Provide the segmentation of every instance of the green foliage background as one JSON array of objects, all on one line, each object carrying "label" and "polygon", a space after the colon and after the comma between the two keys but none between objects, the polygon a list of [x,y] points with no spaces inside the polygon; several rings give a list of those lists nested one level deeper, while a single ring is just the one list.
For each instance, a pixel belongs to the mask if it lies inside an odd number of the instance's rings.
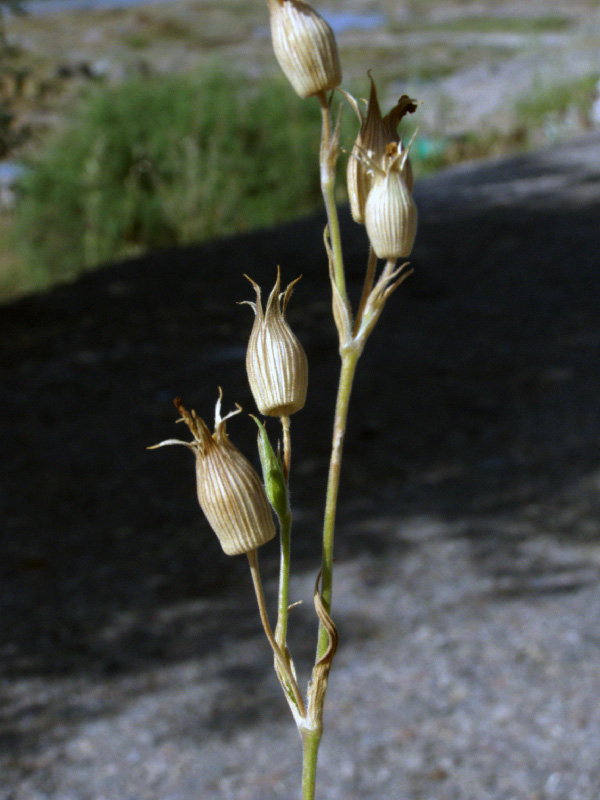
[{"label": "green foliage background", "polygon": [[283,81],[255,87],[245,80],[214,70],[197,78],[173,77],[135,78],[115,88],[97,90],[84,102],[77,118],[29,165],[17,211],[15,238],[24,256],[25,281],[32,287],[68,279],[97,264],[159,248],[267,226],[313,210],[320,204],[317,159],[321,117],[317,103],[302,102]]},{"label": "green foliage background", "polygon": [[[10,232],[0,231],[12,241],[13,264],[0,271],[0,294],[7,296],[69,280],[98,265],[154,249],[178,245],[276,224],[321,208],[318,168],[320,113],[317,101],[299,99],[284,79],[255,85],[249,80],[214,67],[201,75],[136,77],[116,86],[98,86],[81,101],[77,116],[37,149],[19,186],[20,197],[11,215]],[[410,154],[417,175],[456,161],[505,149],[502,141],[477,139],[451,142],[418,136]],[[519,116],[527,130],[539,128],[552,115],[578,104],[584,106],[598,77],[594,75],[560,90],[537,94],[521,106]],[[354,114],[347,107],[342,117],[342,145],[350,150],[359,126]],[[343,165],[340,165],[339,200],[344,200]],[[415,122],[410,119],[402,132],[407,141]]]}]

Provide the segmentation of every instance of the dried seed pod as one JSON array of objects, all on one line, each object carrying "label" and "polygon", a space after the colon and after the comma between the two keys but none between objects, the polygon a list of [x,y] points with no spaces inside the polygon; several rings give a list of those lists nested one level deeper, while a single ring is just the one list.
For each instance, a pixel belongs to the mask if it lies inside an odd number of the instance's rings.
[{"label": "dried seed pod", "polygon": [[188,413],[178,397],[175,401],[176,407],[193,435],[195,441],[166,440],[155,447],[173,444],[184,445],[193,451],[196,459],[197,494],[200,505],[211,527],[216,534],[226,555],[246,554],[272,539],[276,532],[265,489],[257,473],[245,457],[230,441],[225,428],[226,419],[242,411],[239,407],[225,417],[221,417],[221,391],[215,409],[215,430],[212,436],[204,421],[193,411]]},{"label": "dried seed pod", "polygon": [[402,160],[408,156],[408,150],[399,153],[395,144],[389,144],[385,158],[386,162],[384,168],[374,170],[373,184],[369,192],[365,206],[365,224],[368,237],[377,257],[383,259],[396,259],[409,256],[412,250],[417,230],[417,209],[404,177]]},{"label": "dried seed pod", "polygon": [[307,3],[302,0],[269,0],[270,18],[273,48],[277,59],[284,73],[300,97],[306,98],[339,86],[342,78],[339,56],[335,37],[329,24]]},{"label": "dried seed pod", "polygon": [[[375,84],[370,74],[371,90],[365,118],[355,98],[347,95],[355,110],[361,123],[360,131],[355,141],[347,169],[347,184],[352,216],[357,223],[364,224],[365,205],[368,193],[374,181],[373,171],[369,166],[370,161],[379,164],[384,158],[387,145],[391,143],[401,144],[397,128],[404,115],[416,111],[417,103],[405,94],[386,116],[382,117]],[[402,169],[405,182],[411,193],[413,185],[412,167],[407,156]]]},{"label": "dried seed pod", "polygon": [[286,308],[296,281],[289,284],[285,292],[280,294],[280,271],[278,266],[276,282],[269,296],[264,313],[262,306],[260,287],[249,278],[256,292],[257,303],[246,301],[255,311],[255,319],[249,340],[246,357],[246,369],[251,390],[260,414],[271,416],[287,416],[301,409],[305,404],[308,381],[308,363],[304,350],[285,319]]}]

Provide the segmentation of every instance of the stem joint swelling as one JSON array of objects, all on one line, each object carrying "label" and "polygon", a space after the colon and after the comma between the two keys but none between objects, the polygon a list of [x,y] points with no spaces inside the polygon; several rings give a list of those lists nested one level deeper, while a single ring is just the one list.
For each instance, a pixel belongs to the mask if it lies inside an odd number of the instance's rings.
[{"label": "stem joint swelling", "polygon": [[342,360],[346,360],[355,358],[356,360],[362,353],[365,342],[360,338],[356,336],[352,336],[349,340],[340,345],[340,355]]}]

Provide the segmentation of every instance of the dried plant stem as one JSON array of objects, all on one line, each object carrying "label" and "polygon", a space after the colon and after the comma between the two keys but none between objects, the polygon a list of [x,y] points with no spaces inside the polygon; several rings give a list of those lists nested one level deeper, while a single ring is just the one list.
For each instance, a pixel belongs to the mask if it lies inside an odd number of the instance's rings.
[{"label": "dried plant stem", "polygon": [[322,127],[320,153],[320,183],[328,219],[329,234],[332,248],[334,279],[342,300],[347,304],[347,297],[340,228],[335,199],[335,187],[336,163],[338,154],[337,137],[337,131],[332,130],[332,125],[330,105],[325,92],[317,94],[320,103],[322,116]]},{"label": "dried plant stem", "polygon": [[304,717],[306,713],[304,703],[297,683],[288,663],[274,637],[268,617],[258,563],[257,549],[247,553],[252,578],[258,604],[261,621],[267,638],[273,650],[278,668],[277,673],[280,679],[288,697],[291,691],[299,716]]},{"label": "dried plant stem", "polygon": [[365,307],[371,291],[373,287],[377,263],[377,257],[371,245],[370,247],[368,263],[360,301],[355,320],[353,333],[355,334],[359,331]]}]

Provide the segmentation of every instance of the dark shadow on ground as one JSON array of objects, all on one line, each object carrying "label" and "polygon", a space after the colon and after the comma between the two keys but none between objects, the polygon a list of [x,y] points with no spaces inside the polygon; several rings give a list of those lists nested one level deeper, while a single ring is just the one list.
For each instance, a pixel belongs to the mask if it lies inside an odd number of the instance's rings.
[{"label": "dark shadow on ground", "polygon": [[[0,668],[4,676],[112,675],[160,662],[185,659],[202,649],[218,648],[222,637],[254,636],[255,609],[227,614],[229,629],[205,617],[201,599],[222,594],[232,597],[250,592],[245,558],[225,559],[196,506],[192,456],[178,447],[149,453],[146,446],[185,432],[175,426],[175,394],[211,423],[218,385],[223,387],[225,411],[237,402],[254,411],[244,372],[244,353],[253,315],[235,302],[253,297],[243,272],[270,289],[279,263],[286,282],[302,273],[288,316],[310,356],[311,378],[307,409],[293,418],[293,500],[297,511],[294,548],[298,565],[316,569],[337,360],[322,242],[323,218],[315,217],[279,229],[153,255],[103,269],[72,284],[1,308],[2,406],[0,439],[2,480]],[[543,508],[598,469],[600,420],[600,275],[598,249],[600,197],[599,137],[557,152],[464,169],[422,182],[417,192],[421,222],[413,262],[415,274],[394,296],[365,354],[357,383],[346,446],[339,528],[355,525],[354,534],[339,539],[338,557],[402,558],[403,549],[385,527],[361,533],[357,521],[386,515],[432,515],[448,519],[508,514],[529,503]],[[357,296],[366,252],[364,231],[343,215],[351,292]],[[249,454],[254,450],[255,424],[240,416],[229,423],[230,437]],[[495,537],[474,527],[473,545],[495,570]],[[274,543],[263,549],[266,578],[276,570],[277,549]],[[182,609],[176,620],[160,617],[167,608]],[[577,532],[549,525],[556,535]]]}]

